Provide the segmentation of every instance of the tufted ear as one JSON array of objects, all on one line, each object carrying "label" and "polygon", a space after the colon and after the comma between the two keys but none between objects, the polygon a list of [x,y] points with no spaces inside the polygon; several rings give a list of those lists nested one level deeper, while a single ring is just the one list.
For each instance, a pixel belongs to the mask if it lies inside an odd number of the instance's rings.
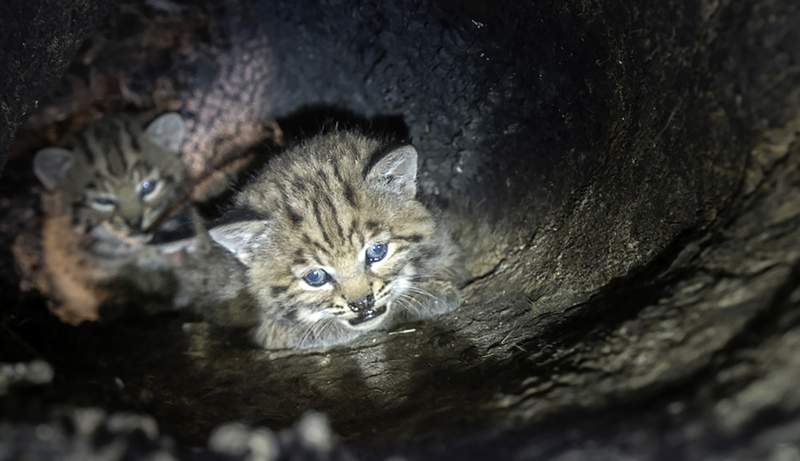
[{"label": "tufted ear", "polygon": [[210,229],[209,233],[212,239],[231,253],[241,262],[246,266],[250,265],[255,250],[267,242],[269,226],[267,222],[262,220],[255,221],[242,221],[221,225]]},{"label": "tufted ear", "polygon": [[384,156],[371,168],[367,174],[367,182],[387,191],[399,195],[404,198],[411,199],[416,195],[417,161],[417,151],[411,144],[397,148]]},{"label": "tufted ear", "polygon": [[40,150],[36,154],[33,163],[34,173],[47,190],[53,190],[63,183],[73,164],[75,159],[74,155],[71,151],[61,148],[51,147]]},{"label": "tufted ear", "polygon": [[155,143],[160,146],[172,152],[179,153],[181,145],[184,139],[186,130],[185,123],[179,114],[175,112],[170,112],[161,115],[152,121],[145,130],[145,135]]}]

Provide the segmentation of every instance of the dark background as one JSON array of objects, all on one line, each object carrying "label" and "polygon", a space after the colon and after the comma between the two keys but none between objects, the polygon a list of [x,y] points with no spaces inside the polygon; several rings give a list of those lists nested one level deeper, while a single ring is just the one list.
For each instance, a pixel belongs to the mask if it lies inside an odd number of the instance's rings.
[{"label": "dark background", "polygon": [[[2,182],[4,268],[0,359],[12,361],[43,357],[56,369],[52,385],[13,391],[2,399],[8,422],[44,419],[54,404],[91,405],[149,413],[184,447],[203,445],[212,427],[234,419],[281,429],[311,408],[325,412],[349,449],[381,455],[396,451],[430,459],[445,454],[479,459],[500,454],[527,459],[707,458],[778,459],[787,453],[797,456],[800,362],[797,358],[800,192],[796,136],[800,129],[799,6],[790,0],[601,2],[597,1],[479,2],[230,1],[222,2],[71,2],[13,0],[0,6],[2,48],[0,151],[8,161]],[[36,203],[29,161],[44,131],[91,109],[173,107],[192,119],[189,153],[200,160],[227,130],[276,118],[290,141],[339,123],[364,125],[411,139],[423,155],[421,189],[446,204],[465,205],[500,230],[486,237],[487,270],[464,291],[468,302],[452,316],[332,353],[274,358],[209,334],[202,324],[183,329],[181,317],[169,316],[71,328],[56,323],[35,293],[21,292],[8,248]]]}]

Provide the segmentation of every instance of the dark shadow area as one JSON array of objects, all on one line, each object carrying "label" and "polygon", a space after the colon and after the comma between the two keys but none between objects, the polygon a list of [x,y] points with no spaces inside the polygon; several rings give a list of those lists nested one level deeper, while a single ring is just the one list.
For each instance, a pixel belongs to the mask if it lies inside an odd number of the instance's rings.
[{"label": "dark shadow area", "polygon": [[317,135],[337,130],[353,130],[369,134],[379,138],[384,138],[400,142],[409,140],[409,130],[401,115],[379,115],[367,118],[343,108],[322,105],[316,106],[312,105],[300,108],[284,117],[279,118],[278,122],[284,132],[287,145],[291,145]]},{"label": "dark shadow area", "polygon": [[[97,444],[121,443],[120,453],[150,453],[158,449],[196,459],[235,459],[206,444],[214,430],[230,420],[290,432],[274,444],[286,456],[303,451],[301,429],[291,427],[307,410],[323,411],[341,442],[315,459],[337,459],[347,449],[368,460],[398,454],[421,459],[495,457],[513,459],[780,459],[779,446],[797,449],[800,377],[797,272],[800,255],[800,92],[799,6],[788,0],[741,2],[648,1],[637,4],[580,0],[532,2],[326,1],[311,5],[283,0],[207,2],[126,0],[105,12],[90,0],[71,7],[47,1],[44,17],[15,0],[0,9],[0,21],[18,24],[2,38],[11,70],[0,78],[7,125],[0,125],[0,153],[13,153],[0,182],[0,363],[43,359],[54,368],[48,384],[4,386],[12,368],[0,369],[0,447],[4,427],[27,435],[14,441],[23,452],[37,432],[22,423],[61,425],[47,414],[56,407],[102,407],[109,425],[119,410],[151,414],[161,429],[145,443],[125,432]],[[29,255],[20,251],[20,238],[37,238],[44,221],[30,159],[34,150],[94,114],[110,110],[118,107],[178,111],[190,121],[184,155],[191,167],[254,151],[257,157],[226,193],[203,205],[205,217],[218,217],[237,188],[281,149],[328,130],[351,128],[415,145],[420,152],[419,190],[427,199],[457,211],[476,274],[463,289],[464,305],[448,315],[369,336],[348,347],[304,353],[268,352],[250,346],[241,331],[220,331],[185,313],[119,317],[113,321],[67,326],[48,312],[46,298],[20,275]],[[73,430],[65,438],[39,441],[57,452],[75,453],[75,444],[93,435]],[[236,446],[260,446],[262,432],[242,428]],[[275,120],[283,135],[283,148],[265,142],[264,129]],[[163,433],[177,440],[177,448],[157,435]]]}]

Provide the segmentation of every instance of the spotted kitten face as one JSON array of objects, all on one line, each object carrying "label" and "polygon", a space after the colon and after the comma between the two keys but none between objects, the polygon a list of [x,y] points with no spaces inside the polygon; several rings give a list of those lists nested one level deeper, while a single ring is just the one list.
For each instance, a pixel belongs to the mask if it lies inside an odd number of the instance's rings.
[{"label": "spotted kitten face", "polygon": [[180,199],[184,170],[178,152],[184,133],[184,123],[177,114],[169,113],[158,117],[144,129],[138,120],[125,116],[108,117],[93,124],[76,136],[71,149],[49,148],[38,151],[34,161],[34,171],[48,190],[63,194],[71,206],[74,224],[86,231],[101,225],[105,230],[122,237],[138,236],[148,238],[155,224]]},{"label": "spotted kitten face", "polygon": [[417,152],[411,145],[382,153],[379,142],[350,133],[338,133],[316,138],[272,161],[265,173],[237,198],[237,209],[255,218],[212,229],[212,237],[235,254],[247,267],[250,290],[263,310],[263,323],[258,333],[261,344],[285,343],[286,347],[302,347],[340,343],[399,317],[427,317],[435,310],[445,311],[446,299],[426,289],[420,282],[447,271],[447,266],[455,257],[448,238],[439,231],[433,215],[416,198]]}]

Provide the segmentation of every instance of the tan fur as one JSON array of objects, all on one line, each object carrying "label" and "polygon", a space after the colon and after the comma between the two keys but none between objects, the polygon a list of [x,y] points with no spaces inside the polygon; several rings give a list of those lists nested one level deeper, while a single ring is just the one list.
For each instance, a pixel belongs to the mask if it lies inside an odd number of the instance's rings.
[{"label": "tan fur", "polygon": [[[111,298],[112,293],[105,286],[115,275],[106,257],[112,256],[118,267],[127,260],[121,258],[141,249],[162,219],[184,195],[185,175],[176,146],[182,136],[182,125],[176,113],[155,120],[170,120],[173,125],[161,125],[157,134],[145,132],[156,125],[153,121],[147,126],[139,116],[112,115],[91,124],[66,143],[67,147],[46,148],[38,152],[34,161],[34,171],[45,187],[42,196],[44,215],[39,238],[19,238],[14,247],[23,276],[50,299],[51,310],[64,322],[72,324],[98,320],[100,306]],[[116,205],[113,212],[101,213],[91,208],[90,201],[100,193],[114,198]],[[149,178],[156,178],[160,182],[158,191],[145,197],[136,192],[142,181]]]},{"label": "tan fur", "polygon": [[[458,305],[457,287],[463,276],[460,252],[435,214],[416,198],[416,152],[413,148],[387,149],[386,143],[351,132],[338,132],[311,139],[278,157],[236,197],[236,213],[249,215],[248,220],[224,226],[211,234],[240,257],[247,268],[247,284],[261,311],[261,324],[256,333],[257,340],[263,347],[325,347],[350,341],[366,331],[390,326],[403,319],[424,319],[449,311]],[[305,273],[321,267],[330,274],[331,282],[315,289],[302,280]],[[365,259],[366,248],[377,243],[389,244],[385,259],[369,264]],[[374,306],[369,315],[386,308],[387,312],[365,322],[354,306]],[[398,165],[399,173],[391,173],[394,164]],[[364,305],[371,294],[374,303]]]}]

